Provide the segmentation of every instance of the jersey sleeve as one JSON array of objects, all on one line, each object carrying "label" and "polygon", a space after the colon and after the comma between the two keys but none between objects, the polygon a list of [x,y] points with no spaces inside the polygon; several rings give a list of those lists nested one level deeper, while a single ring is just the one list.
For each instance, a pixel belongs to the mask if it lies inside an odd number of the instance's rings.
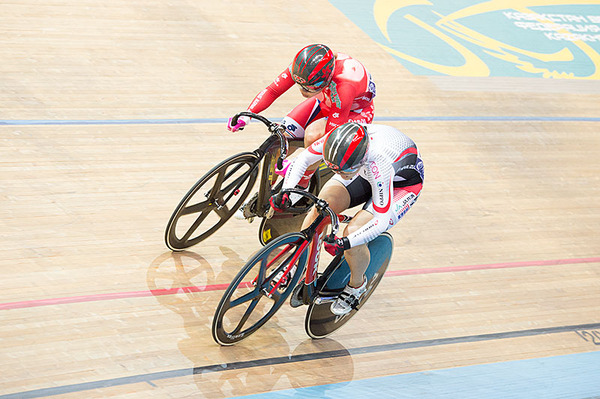
[{"label": "jersey sleeve", "polygon": [[295,188],[302,178],[309,166],[323,159],[323,148],[326,136],[318,140],[302,151],[289,167],[282,186],[283,189],[291,188]]},{"label": "jersey sleeve", "polygon": [[372,219],[360,228],[347,236],[351,247],[353,247],[364,244],[374,239],[387,230],[390,220],[393,216],[393,182],[394,172],[391,166],[384,168],[374,162],[369,164],[368,179],[371,185],[373,206],[374,213]]},{"label": "jersey sleeve", "polygon": [[278,98],[293,86],[294,82],[289,71],[289,66],[281,73],[278,76],[273,82],[259,93],[255,97],[248,107],[248,111],[256,113],[259,113],[266,109]]}]

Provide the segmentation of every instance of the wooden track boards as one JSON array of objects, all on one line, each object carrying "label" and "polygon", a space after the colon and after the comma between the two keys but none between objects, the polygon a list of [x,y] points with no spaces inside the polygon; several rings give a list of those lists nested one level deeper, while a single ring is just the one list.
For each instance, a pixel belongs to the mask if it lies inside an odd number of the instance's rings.
[{"label": "wooden track boards", "polygon": [[[270,1],[249,7],[240,2],[113,2],[109,5],[89,1],[41,3],[29,0],[0,5],[4,43],[0,48],[1,116],[0,133],[0,227],[3,245],[0,249],[0,397],[193,397],[220,398],[427,371],[598,351],[600,342],[592,338],[600,329],[600,172],[598,120],[580,121],[576,117],[597,118],[600,96],[592,84],[585,93],[576,92],[581,83],[535,79],[536,92],[515,86],[515,79],[463,78],[429,78],[412,74],[328,3]],[[425,160],[426,185],[416,205],[393,231],[396,252],[385,278],[362,311],[349,324],[326,340],[310,341],[303,329],[305,309],[285,306],[264,328],[239,345],[223,349],[213,342],[209,331],[213,313],[222,291],[246,259],[258,248],[257,221],[252,224],[233,220],[203,244],[175,255],[162,242],[165,224],[179,199],[204,172],[230,154],[254,149],[266,135],[259,123],[238,134],[227,133],[223,120],[241,109],[280,72],[301,45],[321,40],[364,61],[378,83],[377,116],[415,139]],[[281,118],[300,98],[292,89],[264,114]]]}]

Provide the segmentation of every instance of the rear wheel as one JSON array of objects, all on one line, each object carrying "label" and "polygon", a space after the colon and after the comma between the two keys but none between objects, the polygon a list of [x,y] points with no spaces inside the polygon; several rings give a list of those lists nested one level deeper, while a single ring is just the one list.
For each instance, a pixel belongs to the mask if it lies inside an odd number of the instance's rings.
[{"label": "rear wheel", "polygon": [[167,225],[165,233],[165,242],[168,248],[175,251],[182,250],[200,242],[212,234],[228,220],[241,205],[248,196],[253,187],[258,175],[257,165],[260,160],[254,153],[241,153],[231,157],[217,165],[204,175],[188,192],[183,198],[173,213]]},{"label": "rear wheel", "polygon": [[[225,292],[217,308],[213,319],[212,330],[213,339],[221,345],[231,345],[240,341],[256,331],[270,319],[281,306],[291,293],[301,277],[307,262],[308,252],[307,242],[301,233],[290,233],[279,237],[264,247],[246,263],[231,283]],[[277,286],[275,277],[282,271],[290,274],[280,279],[288,284]],[[296,269],[292,274],[291,269],[296,264]]]},{"label": "rear wheel", "polygon": [[[299,231],[306,215],[313,203],[308,203],[307,199],[301,199],[298,205],[282,213],[275,213],[269,218],[263,218],[258,230],[258,236],[260,243],[264,246],[274,239],[286,233]],[[323,163],[312,177],[307,191],[317,196],[323,186],[332,176],[333,172]],[[273,188],[272,194],[279,192],[283,183],[281,182]]]},{"label": "rear wheel", "polygon": [[337,316],[331,312],[331,306],[339,293],[344,289],[350,278],[350,270],[345,259],[336,257],[321,276],[318,284],[319,290],[316,297],[309,306],[305,320],[305,330],[311,338],[317,339],[326,337],[348,322],[365,303],[378,285],[386,271],[393,251],[393,237],[388,233],[384,233],[368,243],[371,256],[371,260],[365,274],[368,280],[367,290],[358,303],[350,312],[342,316]]}]

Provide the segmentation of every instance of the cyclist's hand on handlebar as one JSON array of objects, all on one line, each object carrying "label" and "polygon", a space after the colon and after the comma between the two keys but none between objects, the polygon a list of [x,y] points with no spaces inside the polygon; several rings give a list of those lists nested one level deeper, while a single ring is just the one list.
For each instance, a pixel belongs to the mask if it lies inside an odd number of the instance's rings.
[{"label": "cyclist's hand on handlebar", "polygon": [[324,239],[324,246],[326,251],[333,256],[335,256],[342,253],[346,250],[350,248],[350,243],[347,237],[331,237],[331,235],[326,235]]},{"label": "cyclist's hand on handlebar", "polygon": [[232,125],[232,123],[233,117],[228,119],[228,125],[227,127],[229,131],[234,132],[238,131],[239,130],[243,130],[245,126],[249,124],[250,120],[250,118],[246,116],[240,116],[237,121],[236,125]]},{"label": "cyclist's hand on handlebar", "polygon": [[288,208],[291,206],[291,201],[289,198],[289,194],[287,193],[281,193],[281,192],[272,196],[269,201],[271,206],[275,211],[279,212],[283,212]]}]

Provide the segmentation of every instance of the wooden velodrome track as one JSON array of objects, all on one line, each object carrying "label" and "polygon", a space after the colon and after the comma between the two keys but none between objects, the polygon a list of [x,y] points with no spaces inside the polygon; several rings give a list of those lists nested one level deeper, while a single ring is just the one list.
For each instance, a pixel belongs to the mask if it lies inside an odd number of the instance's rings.
[{"label": "wooden velodrome track", "polygon": [[[528,78],[425,76],[412,73],[329,2],[241,1],[50,1],[21,0],[0,3],[0,139],[0,398],[46,397],[217,398],[258,394],[271,397],[564,397],[583,398],[600,397],[600,118],[600,81]],[[189,187],[206,171],[227,156],[256,148],[266,135],[258,122],[236,135],[226,132],[224,119],[245,108],[251,99],[281,71],[301,46],[321,41],[364,62],[377,82],[376,115],[379,121],[401,129],[416,141],[425,160],[426,184],[419,202],[392,231],[396,249],[388,272],[375,294],[350,323],[326,340],[312,341],[303,330],[305,308],[284,307],[259,332],[234,347],[219,347],[209,334],[213,313],[226,285],[258,246],[257,224],[232,220],[206,242],[174,255],[163,244],[163,231],[172,210]],[[279,119],[301,99],[294,88],[264,113]]]}]

